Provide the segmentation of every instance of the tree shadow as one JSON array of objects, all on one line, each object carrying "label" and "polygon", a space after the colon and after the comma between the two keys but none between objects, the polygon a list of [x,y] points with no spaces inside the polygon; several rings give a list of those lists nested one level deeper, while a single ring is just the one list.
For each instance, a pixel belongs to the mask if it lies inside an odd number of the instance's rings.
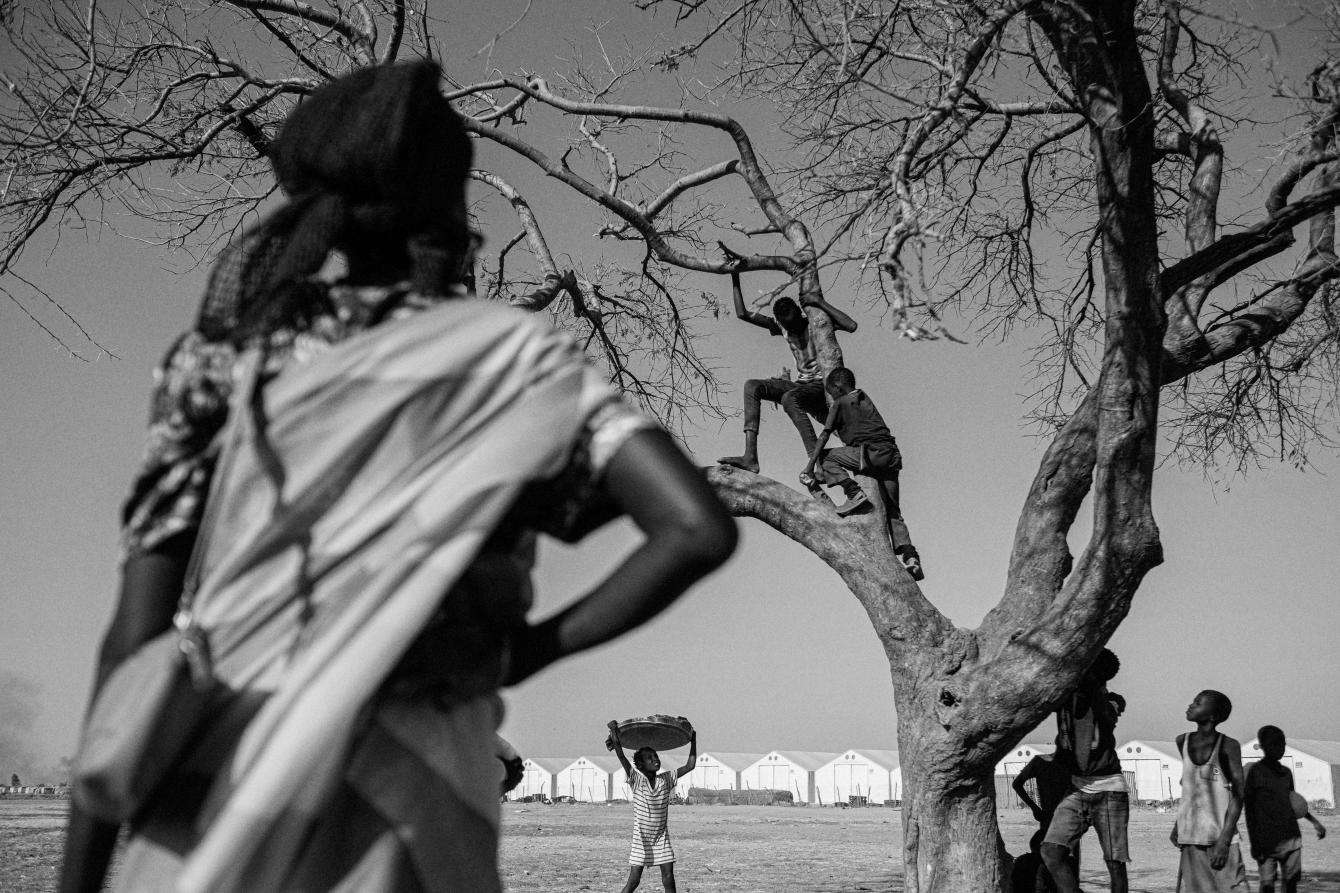
[{"label": "tree shadow", "polygon": [[[805,888],[813,893],[903,893],[902,872],[892,872],[863,880]],[[1175,888],[1176,874],[1174,870],[1171,881],[1166,867],[1137,868],[1130,865],[1128,872],[1130,893],[1169,893]],[[1298,893],[1340,893],[1340,871],[1313,871],[1305,869]],[[1086,891],[1105,891],[1109,888],[1106,870],[1081,870],[1081,886]],[[1250,870],[1248,889],[1257,890],[1256,871]]]}]

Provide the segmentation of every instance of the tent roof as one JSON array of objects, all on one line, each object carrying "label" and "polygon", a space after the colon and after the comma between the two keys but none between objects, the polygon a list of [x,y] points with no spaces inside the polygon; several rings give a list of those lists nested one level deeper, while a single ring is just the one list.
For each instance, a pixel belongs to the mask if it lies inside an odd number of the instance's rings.
[{"label": "tent roof", "polygon": [[1140,746],[1146,750],[1153,751],[1172,760],[1181,761],[1182,757],[1180,755],[1175,741],[1168,741],[1141,739],[1132,739],[1117,746],[1118,756],[1128,758],[1136,756],[1135,754],[1127,754],[1125,749],[1129,746]]},{"label": "tent roof", "polygon": [[[895,749],[882,749],[854,748],[850,751],[886,769],[891,770],[898,768],[900,764],[899,752]],[[841,753],[834,761],[841,758]]]},{"label": "tent roof", "polygon": [[576,761],[577,757],[526,757],[523,763],[532,764],[552,774],[561,771],[571,765]]},{"label": "tent roof", "polygon": [[1020,742],[1015,749],[1028,748],[1037,754],[1049,754],[1054,752],[1057,746],[1052,742]]},{"label": "tent roof", "polygon": [[707,751],[702,755],[711,757],[728,768],[739,771],[759,761],[765,754],[759,753],[727,752]]},{"label": "tent roof", "polygon": [[772,751],[777,755],[808,771],[813,771],[827,764],[840,755],[836,753],[804,751]]},{"label": "tent roof", "polygon": [[621,772],[622,766],[617,757],[609,753],[599,754],[594,754],[586,753],[575,759],[567,765],[572,765],[578,759],[584,758],[590,763],[608,773]]},{"label": "tent roof", "polygon": [[1333,765],[1340,765],[1340,741],[1287,738],[1287,749],[1293,751],[1322,760]]}]

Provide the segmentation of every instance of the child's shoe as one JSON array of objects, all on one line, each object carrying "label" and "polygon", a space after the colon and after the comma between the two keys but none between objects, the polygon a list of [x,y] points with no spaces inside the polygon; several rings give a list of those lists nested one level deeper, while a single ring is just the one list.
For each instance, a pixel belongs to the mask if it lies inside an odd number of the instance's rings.
[{"label": "child's shoe", "polygon": [[904,567],[915,581],[921,581],[926,577],[919,556],[915,554],[904,554],[899,556],[900,561]]},{"label": "child's shoe", "polygon": [[836,511],[839,516],[845,517],[854,513],[863,508],[870,506],[870,499],[862,492],[849,496],[846,502],[836,507]]},{"label": "child's shoe", "polygon": [[814,499],[825,502],[831,506],[834,502],[820,483],[811,475],[802,472],[799,478],[801,483],[807,490]]}]

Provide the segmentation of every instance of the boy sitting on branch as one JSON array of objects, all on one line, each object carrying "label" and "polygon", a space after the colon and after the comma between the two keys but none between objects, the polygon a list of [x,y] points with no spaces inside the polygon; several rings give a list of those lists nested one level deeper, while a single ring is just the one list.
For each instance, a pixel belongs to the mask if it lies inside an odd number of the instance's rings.
[{"label": "boy sitting on branch", "polygon": [[[902,458],[894,438],[878,410],[865,392],[857,388],[854,374],[844,366],[827,373],[823,385],[832,402],[820,438],[811,445],[809,462],[800,475],[801,483],[813,492],[820,493],[819,483],[841,488],[848,500],[836,510],[843,517],[871,504],[871,494],[866,494],[853,476],[858,474],[878,481],[879,492],[873,495],[884,501],[893,550],[915,580],[925,579],[920,557],[901,514],[898,476],[902,466]],[[824,448],[833,433],[837,433],[844,445],[828,449]]]}]

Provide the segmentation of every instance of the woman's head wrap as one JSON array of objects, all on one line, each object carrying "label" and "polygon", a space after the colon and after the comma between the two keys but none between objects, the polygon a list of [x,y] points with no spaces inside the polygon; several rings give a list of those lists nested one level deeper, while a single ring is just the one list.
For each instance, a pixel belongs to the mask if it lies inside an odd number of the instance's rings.
[{"label": "woman's head wrap", "polygon": [[292,111],[267,151],[279,184],[290,200],[223,252],[212,273],[198,325],[204,335],[238,340],[301,321],[321,299],[319,290],[307,284],[333,249],[340,248],[372,260],[393,275],[412,270],[419,289],[443,289],[458,265],[443,262],[443,255],[463,256],[470,241],[464,192],[473,150],[459,118],[438,90],[440,71],[435,63],[420,61],[363,68],[317,89]]}]

